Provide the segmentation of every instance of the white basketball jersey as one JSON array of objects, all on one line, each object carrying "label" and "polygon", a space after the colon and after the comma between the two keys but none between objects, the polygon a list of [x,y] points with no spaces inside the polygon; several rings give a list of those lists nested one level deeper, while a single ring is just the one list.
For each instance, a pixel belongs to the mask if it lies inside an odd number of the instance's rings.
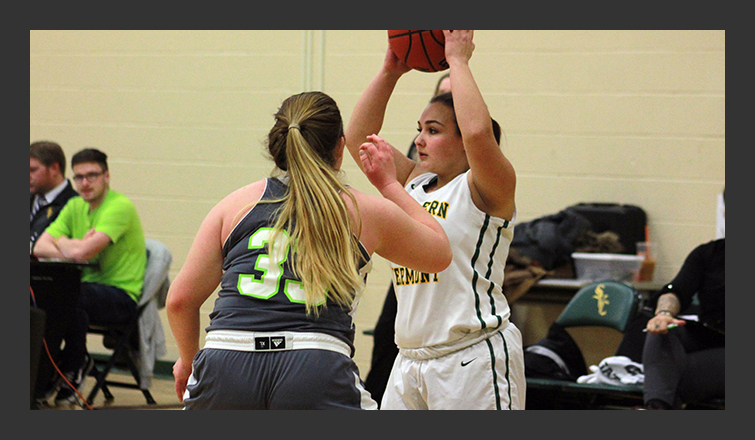
[{"label": "white basketball jersey", "polygon": [[407,268],[393,265],[394,280],[398,303],[398,308],[395,326],[397,345],[403,350],[438,346],[442,352],[444,347],[463,346],[480,339],[481,335],[508,324],[510,309],[502,290],[505,264],[513,236],[513,225],[509,221],[489,215],[479,210],[472,201],[467,172],[460,175],[443,187],[429,193],[422,188],[437,177],[429,172],[419,176],[407,184],[406,190],[435,217],[444,229],[451,243],[453,258],[451,265],[445,271],[435,274],[419,273]]}]

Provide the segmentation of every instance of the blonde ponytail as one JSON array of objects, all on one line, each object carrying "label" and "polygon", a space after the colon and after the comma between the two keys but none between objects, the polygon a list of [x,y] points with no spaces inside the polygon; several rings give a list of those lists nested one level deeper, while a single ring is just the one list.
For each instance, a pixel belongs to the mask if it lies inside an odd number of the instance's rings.
[{"label": "blonde ponytail", "polygon": [[348,208],[340,194],[349,194],[355,207],[356,202],[339,179],[335,168],[337,147],[343,134],[341,117],[335,102],[325,94],[318,92],[310,92],[291,97],[285,101],[276,116],[276,124],[270,134],[269,150],[278,167],[288,172],[289,184],[271,241],[284,229],[288,232],[293,257],[292,268],[303,284],[307,313],[318,314],[319,308],[327,299],[345,307],[350,307],[356,291],[363,288],[364,282],[359,275],[358,266],[361,255],[356,237],[352,234],[351,219]]}]

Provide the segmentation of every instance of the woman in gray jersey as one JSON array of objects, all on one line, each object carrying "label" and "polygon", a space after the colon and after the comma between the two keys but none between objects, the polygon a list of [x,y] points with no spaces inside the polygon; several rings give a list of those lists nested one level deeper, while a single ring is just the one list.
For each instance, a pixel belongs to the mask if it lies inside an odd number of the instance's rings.
[{"label": "woman in gray jersey", "polygon": [[[377,405],[363,388],[353,356],[353,317],[373,253],[420,271],[438,271],[448,266],[451,258],[450,245],[439,223],[407,194],[391,172],[392,152],[385,146],[370,144],[361,148],[360,157],[367,176],[384,197],[368,195],[344,185],[338,177],[345,143],[340,112],[334,100],[321,92],[309,92],[292,96],[283,102],[268,137],[267,149],[281,175],[254,182],[229,194],[211,210],[200,227],[185,263],[170,288],[167,304],[169,322],[178,345],[180,357],[174,366],[177,394],[187,409],[374,409]],[[199,349],[199,309],[220,284],[204,347]],[[419,239],[407,244],[401,238],[410,235]]]},{"label": "woman in gray jersey", "polygon": [[[406,158],[401,151],[394,149],[395,175],[412,197],[424,206],[443,225],[453,250],[453,262],[442,272],[418,271],[394,262],[393,267],[397,306],[395,337],[399,349],[382,400],[381,409],[524,409],[526,382],[524,372],[521,333],[509,320],[510,309],[502,290],[505,263],[513,234],[516,177],[514,169],[496,141],[493,122],[468,64],[474,50],[473,30],[444,31],[446,59],[450,67],[451,93],[434,97],[419,118],[419,134],[415,140],[419,163]],[[366,140],[381,144],[386,142],[372,134],[379,133],[389,100],[400,77],[411,70],[388,49],[383,66],[357,102],[346,131],[347,147],[359,165],[359,146]]]}]

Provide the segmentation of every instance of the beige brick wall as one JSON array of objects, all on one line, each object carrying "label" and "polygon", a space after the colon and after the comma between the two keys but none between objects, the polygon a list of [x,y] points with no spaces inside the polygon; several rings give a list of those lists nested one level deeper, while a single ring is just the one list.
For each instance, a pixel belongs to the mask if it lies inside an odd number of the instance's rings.
[{"label": "beige brick wall", "polygon": [[[128,195],[138,207],[147,235],[165,241],[174,253],[173,276],[180,269],[197,228],[211,206],[233,189],[266,176],[273,165],[264,159],[263,142],[276,109],[288,95],[317,88],[335,97],[347,122],[357,98],[382,63],[387,41],[384,30],[300,31],[30,31],[30,36],[30,141],[47,139],[59,142],[69,157],[83,147],[98,147],[110,155],[113,188]],[[639,205],[647,211],[651,238],[659,244],[657,279],[672,278],[691,248],[715,237],[716,198],[725,184],[725,31],[526,31],[480,30],[475,34],[476,49],[471,65],[491,112],[504,131],[504,150],[514,163],[518,176],[517,204],[520,220],[529,220],[583,201],[614,202]],[[389,107],[383,134],[392,144],[406,149],[415,133],[416,123],[439,75],[411,71],[400,82]],[[388,264],[378,258],[357,318],[357,362],[364,376],[369,368],[371,340],[360,333],[375,324],[389,280]],[[362,190],[372,190],[353,162],[345,161],[346,180]],[[175,359],[177,351],[162,311],[170,346],[166,359]],[[204,320],[213,306],[210,300],[205,306]]]}]

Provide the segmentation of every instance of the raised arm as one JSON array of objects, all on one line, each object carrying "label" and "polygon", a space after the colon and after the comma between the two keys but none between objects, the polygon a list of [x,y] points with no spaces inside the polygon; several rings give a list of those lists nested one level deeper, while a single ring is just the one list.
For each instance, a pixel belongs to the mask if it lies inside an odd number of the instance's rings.
[{"label": "raised arm", "polygon": [[481,210],[495,216],[511,220],[515,210],[515,198],[516,176],[513,166],[503,153],[494,136],[489,111],[470,69],[469,62],[475,47],[473,41],[473,30],[458,30],[448,31],[444,30],[446,57],[450,67],[451,85],[457,122],[461,132],[470,169],[470,183],[476,203],[480,203]]},{"label": "raised arm", "polygon": [[[400,77],[410,69],[398,59],[388,47],[383,65],[378,73],[372,80],[357,102],[347,125],[345,133],[346,145],[352,157],[361,169],[362,165],[359,155],[360,147],[364,142],[368,142],[367,137],[374,134],[378,134],[381,130],[388,102]],[[400,150],[394,148],[394,155],[398,182],[404,185],[417,163],[406,157]]]}]

